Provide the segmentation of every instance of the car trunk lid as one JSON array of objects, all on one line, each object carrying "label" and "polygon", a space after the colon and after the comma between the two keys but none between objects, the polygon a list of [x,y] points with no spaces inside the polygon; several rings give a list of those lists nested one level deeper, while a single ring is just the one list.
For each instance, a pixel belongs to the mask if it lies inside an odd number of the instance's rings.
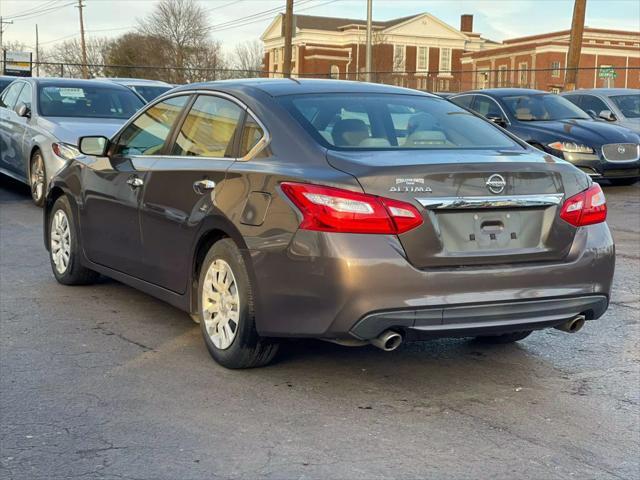
[{"label": "car trunk lid", "polygon": [[410,263],[419,268],[499,264],[503,263],[557,261],[565,258],[571,247],[576,229],[558,217],[563,200],[588,187],[587,177],[570,165],[549,155],[531,151],[437,150],[396,151],[328,152],[328,161],[333,167],[353,175],[367,193],[409,202],[418,207],[423,217],[423,225],[399,236]]}]

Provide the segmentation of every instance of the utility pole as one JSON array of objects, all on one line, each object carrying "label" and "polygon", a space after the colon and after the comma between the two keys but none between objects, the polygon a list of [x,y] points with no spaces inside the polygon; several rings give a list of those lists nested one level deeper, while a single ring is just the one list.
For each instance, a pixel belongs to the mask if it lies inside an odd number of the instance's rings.
[{"label": "utility pole", "polygon": [[3,35],[4,29],[3,25],[8,25],[13,24],[13,21],[4,21],[1,15],[0,17],[0,51],[3,50]]},{"label": "utility pole", "polygon": [[36,59],[36,76],[40,77],[39,76],[39,68],[40,64],[39,51],[39,41],[38,28],[38,24],[36,24],[35,27],[35,35],[36,43],[35,41]]},{"label": "utility pole", "polygon": [[78,4],[80,25],[81,40],[82,60],[82,74],[83,78],[88,79],[87,56],[85,38],[84,24],[83,19],[83,10],[84,6],[83,4],[83,0],[78,0]]},{"label": "utility pole", "polygon": [[564,88],[567,90],[575,90],[577,82],[579,62],[580,60],[582,43],[586,10],[586,0],[575,0],[573,14],[569,48],[568,53]]},{"label": "utility pole", "polygon": [[372,81],[372,0],[367,0],[367,14],[366,37],[366,60],[365,62],[366,78],[367,83]]},{"label": "utility pole", "polygon": [[283,75],[286,78],[290,78],[291,74],[291,68],[293,25],[293,0],[286,0],[286,9],[284,19],[284,35],[285,39],[284,46],[284,52]]}]

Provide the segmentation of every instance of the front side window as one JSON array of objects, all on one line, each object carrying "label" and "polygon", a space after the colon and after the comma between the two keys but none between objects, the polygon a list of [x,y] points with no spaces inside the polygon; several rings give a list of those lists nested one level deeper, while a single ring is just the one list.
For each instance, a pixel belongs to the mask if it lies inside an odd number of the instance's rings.
[{"label": "front side window", "polygon": [[426,71],[428,68],[428,47],[424,46],[420,46],[417,50],[417,70],[422,71]]},{"label": "front side window", "polygon": [[23,82],[18,82],[12,84],[4,90],[3,94],[0,100],[1,105],[0,106],[11,109],[14,108],[17,99],[24,84]]},{"label": "front side window", "polygon": [[133,92],[125,88],[112,88],[101,86],[70,84],[61,84],[57,85],[41,85],[38,90],[38,102],[40,115],[47,117],[68,117],[128,119],[145,104]]},{"label": "front side window", "polygon": [[498,104],[492,98],[480,95],[477,95],[475,99],[473,106],[473,110],[485,117],[498,117],[505,118]]},{"label": "front side window", "polygon": [[172,151],[172,155],[187,156],[197,156],[221,158],[233,156],[233,139],[244,110],[236,104],[224,98],[208,95],[202,95],[197,98],[179,131]]},{"label": "front side window", "polygon": [[126,157],[140,155],[156,155],[160,153],[175,121],[190,97],[185,95],[170,98],[153,106],[145,111],[130,124],[126,128],[118,139],[114,153],[116,155],[121,155]]},{"label": "front side window", "polygon": [[511,114],[519,121],[542,121],[572,119],[590,119],[589,115],[569,101],[555,94],[534,94],[530,95],[519,95],[502,97],[502,100]]},{"label": "front side window", "polygon": [[618,108],[626,118],[640,118],[640,94],[626,94],[624,95],[618,95],[610,97]]},{"label": "front side window", "polygon": [[451,98],[449,100],[457,105],[458,105],[464,108],[470,108],[474,97],[473,95],[462,95],[462,96]]},{"label": "front side window", "polygon": [[451,69],[451,48],[440,48],[440,63],[439,67],[440,73],[449,73]]},{"label": "front side window", "polygon": [[278,98],[299,123],[320,143],[329,148],[356,150],[455,149],[471,149],[520,148],[514,141],[490,124],[452,103],[440,98],[412,95],[382,94],[321,94],[286,96]]},{"label": "front side window", "polygon": [[593,112],[597,115],[604,110],[609,110],[609,107],[599,98],[592,95],[583,95],[581,105],[582,110],[587,111],[591,110]]},{"label": "front side window", "polygon": [[32,88],[30,84],[25,84],[18,97],[15,103],[16,107],[22,103],[24,103],[27,107],[31,108],[32,100]]}]

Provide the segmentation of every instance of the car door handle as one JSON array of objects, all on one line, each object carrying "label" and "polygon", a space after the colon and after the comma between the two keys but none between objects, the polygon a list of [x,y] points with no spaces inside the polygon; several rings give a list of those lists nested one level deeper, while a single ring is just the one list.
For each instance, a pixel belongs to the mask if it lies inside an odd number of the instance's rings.
[{"label": "car door handle", "polygon": [[127,183],[133,188],[138,188],[144,185],[144,181],[143,179],[136,176],[132,176],[128,178]]},{"label": "car door handle", "polygon": [[205,180],[201,180],[194,182],[193,187],[195,192],[198,194],[202,195],[206,193],[206,191],[215,189],[216,185],[215,181],[210,180],[206,179]]}]

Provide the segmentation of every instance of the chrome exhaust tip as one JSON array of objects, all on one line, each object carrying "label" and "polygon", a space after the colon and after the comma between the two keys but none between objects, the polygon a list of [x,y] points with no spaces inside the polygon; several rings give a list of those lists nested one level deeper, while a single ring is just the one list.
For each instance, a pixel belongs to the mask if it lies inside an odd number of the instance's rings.
[{"label": "chrome exhaust tip", "polygon": [[370,343],[380,349],[384,351],[392,351],[398,348],[403,341],[403,337],[399,333],[389,330],[387,330],[377,337],[371,340]]},{"label": "chrome exhaust tip", "polygon": [[569,333],[575,333],[579,331],[584,325],[586,319],[584,315],[577,315],[577,316],[555,327],[557,329]]}]

